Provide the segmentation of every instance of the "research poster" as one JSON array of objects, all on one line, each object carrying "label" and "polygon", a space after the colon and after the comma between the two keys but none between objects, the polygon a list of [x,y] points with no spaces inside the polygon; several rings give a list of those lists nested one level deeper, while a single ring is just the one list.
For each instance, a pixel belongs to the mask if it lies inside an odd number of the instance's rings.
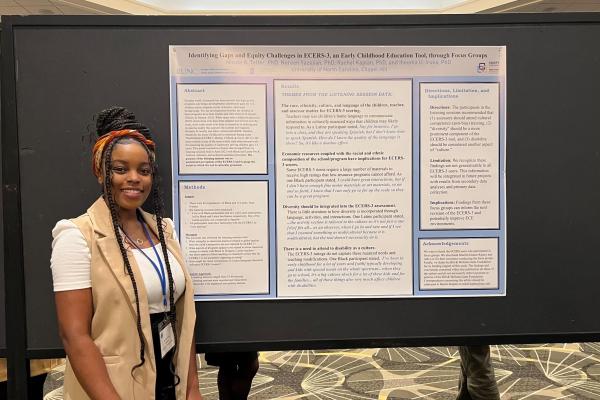
[{"label": "research poster", "polygon": [[173,214],[198,301],[256,299],[493,296],[506,295],[506,211],[505,192],[506,48],[502,46],[422,47],[400,46],[371,47],[287,46],[174,46],[169,47],[172,145]]}]

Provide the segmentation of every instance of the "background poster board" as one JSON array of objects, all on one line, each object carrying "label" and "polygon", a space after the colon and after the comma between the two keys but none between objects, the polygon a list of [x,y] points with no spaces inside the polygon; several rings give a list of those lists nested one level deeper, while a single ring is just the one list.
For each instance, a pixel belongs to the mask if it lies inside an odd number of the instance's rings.
[{"label": "background poster board", "polygon": [[[7,247],[23,250],[22,254],[8,253],[4,260],[24,275],[25,296],[11,301],[25,305],[27,321],[27,357],[57,355],[62,351],[56,328],[48,262],[50,254],[50,231],[58,219],[80,215],[100,192],[90,170],[89,152],[94,113],[111,104],[126,105],[152,128],[157,142],[167,209],[171,209],[169,96],[167,51],[169,45],[378,45],[507,46],[507,226],[511,228],[507,235],[507,296],[491,298],[362,299],[206,302],[198,304],[197,346],[199,350],[267,349],[445,344],[484,342],[505,343],[568,340],[598,340],[600,333],[600,320],[585,318],[597,304],[597,284],[600,280],[597,221],[599,216],[600,137],[590,131],[597,123],[596,93],[600,91],[599,58],[600,17],[594,14],[572,15],[414,16],[408,17],[170,18],[117,17],[105,18],[3,18],[4,55],[3,116],[3,141],[12,145],[4,148],[4,205],[18,215],[23,234],[5,237]],[[5,229],[16,226],[14,218],[5,223]]]},{"label": "background poster board", "polygon": [[[5,293],[4,248],[4,232],[2,228],[0,231],[0,357],[6,357],[6,335],[7,331],[6,320],[6,302]],[[2,146],[0,143],[0,182],[2,182],[2,156],[1,154]],[[3,213],[0,211],[0,226],[3,226]],[[2,200],[3,196],[0,192],[0,208],[3,204]]]},{"label": "background poster board", "polygon": [[[6,324],[5,307],[5,288],[4,265],[4,235],[3,230],[0,230],[0,265],[3,267],[0,267],[0,357],[4,357],[6,352],[6,336],[7,328]],[[3,216],[0,212],[0,226],[3,226]],[[0,206],[2,203],[2,195],[0,192]],[[2,167],[0,162],[0,177],[1,175]]]}]

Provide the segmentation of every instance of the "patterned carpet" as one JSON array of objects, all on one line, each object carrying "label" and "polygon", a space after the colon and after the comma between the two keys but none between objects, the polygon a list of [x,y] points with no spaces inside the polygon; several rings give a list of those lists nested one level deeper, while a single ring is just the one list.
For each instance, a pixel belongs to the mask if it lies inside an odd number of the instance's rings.
[{"label": "patterned carpet", "polygon": [[[415,399],[452,400],[456,394],[457,384],[460,369],[458,350],[452,347],[419,347],[412,348],[346,349],[340,350],[264,352],[260,355],[260,369],[254,381],[250,399],[308,399],[312,400]],[[492,346],[493,360],[497,380],[503,400],[600,399],[600,343],[506,345]],[[216,369],[206,366],[202,357],[199,372],[201,391],[205,400],[217,400]],[[62,369],[58,368],[50,374],[46,382],[45,400],[62,399]]]}]

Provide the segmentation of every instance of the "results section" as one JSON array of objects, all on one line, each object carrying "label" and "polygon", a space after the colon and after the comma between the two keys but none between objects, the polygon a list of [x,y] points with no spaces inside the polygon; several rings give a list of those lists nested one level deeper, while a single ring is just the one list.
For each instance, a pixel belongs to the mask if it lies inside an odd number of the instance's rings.
[{"label": "results section", "polygon": [[278,81],[274,85],[277,164],[277,189],[278,295],[283,296],[388,296],[412,294],[411,149],[411,80],[320,80]]}]

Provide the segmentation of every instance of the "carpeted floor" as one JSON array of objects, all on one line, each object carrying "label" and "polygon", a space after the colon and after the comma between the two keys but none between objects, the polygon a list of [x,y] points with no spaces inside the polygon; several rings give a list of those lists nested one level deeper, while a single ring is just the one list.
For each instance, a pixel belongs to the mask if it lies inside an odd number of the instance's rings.
[{"label": "carpeted floor", "polygon": [[[458,350],[452,347],[420,347],[413,348],[345,349],[341,350],[266,352],[260,354],[261,367],[254,381],[250,399],[308,399],[312,400],[407,399],[454,399],[460,369]],[[506,345],[492,346],[493,360],[497,380],[503,400],[600,399],[600,342],[572,344]],[[206,366],[201,356],[201,367],[198,372],[202,394],[205,400],[217,400],[216,369]],[[47,378],[45,400],[62,399],[62,371],[60,367]]]}]

